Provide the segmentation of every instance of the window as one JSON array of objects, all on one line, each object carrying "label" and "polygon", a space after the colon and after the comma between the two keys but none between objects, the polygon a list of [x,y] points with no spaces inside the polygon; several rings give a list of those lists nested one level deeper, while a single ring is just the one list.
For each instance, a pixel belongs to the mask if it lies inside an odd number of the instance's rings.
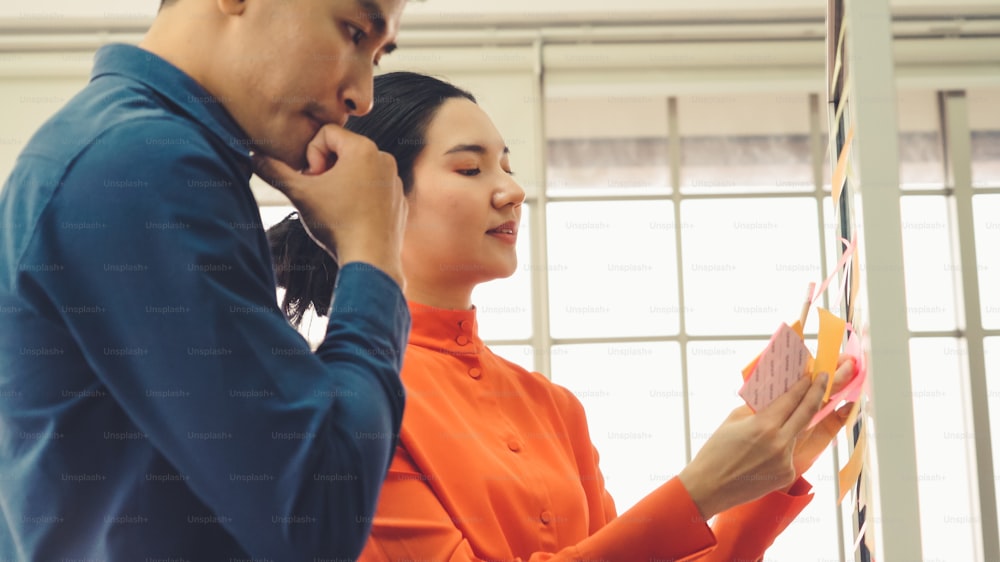
[{"label": "window", "polygon": [[793,93],[759,94],[738,93],[686,96],[678,98],[682,161],[681,188],[684,193],[726,193],[755,191],[778,192],[808,192],[814,189],[811,146],[809,136],[808,95]]},{"label": "window", "polygon": [[967,91],[969,118],[969,124],[971,131],[972,168],[973,186],[979,188],[1000,187],[1000,88],[978,88]]},{"label": "window", "polygon": [[905,190],[938,189],[944,187],[944,176],[945,170],[936,93],[932,91],[917,90],[901,90],[897,98],[899,133],[900,185]]}]

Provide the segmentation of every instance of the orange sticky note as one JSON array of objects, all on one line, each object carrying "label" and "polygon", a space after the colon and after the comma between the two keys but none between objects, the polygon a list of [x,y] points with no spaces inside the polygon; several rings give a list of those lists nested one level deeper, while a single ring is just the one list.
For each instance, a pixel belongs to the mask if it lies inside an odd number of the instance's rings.
[{"label": "orange sticky note", "polygon": [[[848,492],[858,480],[862,469],[867,443],[866,431],[862,430],[846,465],[839,472],[839,494],[838,503],[842,502]],[[858,414],[860,400],[855,402],[849,415],[845,426],[848,435],[852,434],[854,424]]]},{"label": "orange sticky note", "polygon": [[814,380],[820,373],[827,372],[829,377],[823,399],[824,403],[829,400],[837,365],[837,360],[839,356],[845,329],[847,322],[825,309],[819,308],[819,328],[816,358],[811,373]]},{"label": "orange sticky note", "polygon": [[857,481],[861,473],[865,456],[867,445],[867,440],[866,431],[862,430],[851,454],[848,462],[839,472],[838,477],[840,489],[838,503],[842,502],[844,498]]}]

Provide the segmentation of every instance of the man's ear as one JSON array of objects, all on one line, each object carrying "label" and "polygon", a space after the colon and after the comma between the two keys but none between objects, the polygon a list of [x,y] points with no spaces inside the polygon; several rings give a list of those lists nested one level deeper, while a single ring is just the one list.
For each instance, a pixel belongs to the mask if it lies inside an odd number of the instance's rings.
[{"label": "man's ear", "polygon": [[246,10],[247,0],[216,0],[219,11],[226,15],[241,15]]}]

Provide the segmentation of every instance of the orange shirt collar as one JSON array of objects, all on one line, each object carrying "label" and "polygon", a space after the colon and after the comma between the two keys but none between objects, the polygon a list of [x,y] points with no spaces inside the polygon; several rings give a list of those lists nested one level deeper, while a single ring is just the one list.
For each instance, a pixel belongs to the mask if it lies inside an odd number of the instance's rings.
[{"label": "orange shirt collar", "polygon": [[408,303],[412,321],[412,326],[409,338],[409,344],[454,354],[475,354],[483,350],[484,345],[478,334],[478,327],[475,307],[468,310],[453,310],[437,308],[410,301]]}]

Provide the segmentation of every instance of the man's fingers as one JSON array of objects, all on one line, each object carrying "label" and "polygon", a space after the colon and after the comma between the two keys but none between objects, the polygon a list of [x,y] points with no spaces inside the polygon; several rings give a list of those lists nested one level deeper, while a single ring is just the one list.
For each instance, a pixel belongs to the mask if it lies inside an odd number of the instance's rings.
[{"label": "man's fingers", "polygon": [[329,170],[337,162],[337,154],[325,146],[322,142],[316,144],[315,141],[310,143],[307,147],[306,155],[308,167],[305,171],[306,175],[319,175]]},{"label": "man's fingers", "polygon": [[366,138],[333,124],[328,124],[321,128],[307,146],[306,155],[308,166],[306,173],[310,175],[322,174],[332,168],[338,158],[339,154],[353,138],[368,140]]},{"label": "man's fingers", "polygon": [[254,153],[252,157],[252,163],[254,172],[266,182],[283,193],[291,199],[290,191],[294,191],[295,178],[301,175],[283,162],[259,153]]}]

